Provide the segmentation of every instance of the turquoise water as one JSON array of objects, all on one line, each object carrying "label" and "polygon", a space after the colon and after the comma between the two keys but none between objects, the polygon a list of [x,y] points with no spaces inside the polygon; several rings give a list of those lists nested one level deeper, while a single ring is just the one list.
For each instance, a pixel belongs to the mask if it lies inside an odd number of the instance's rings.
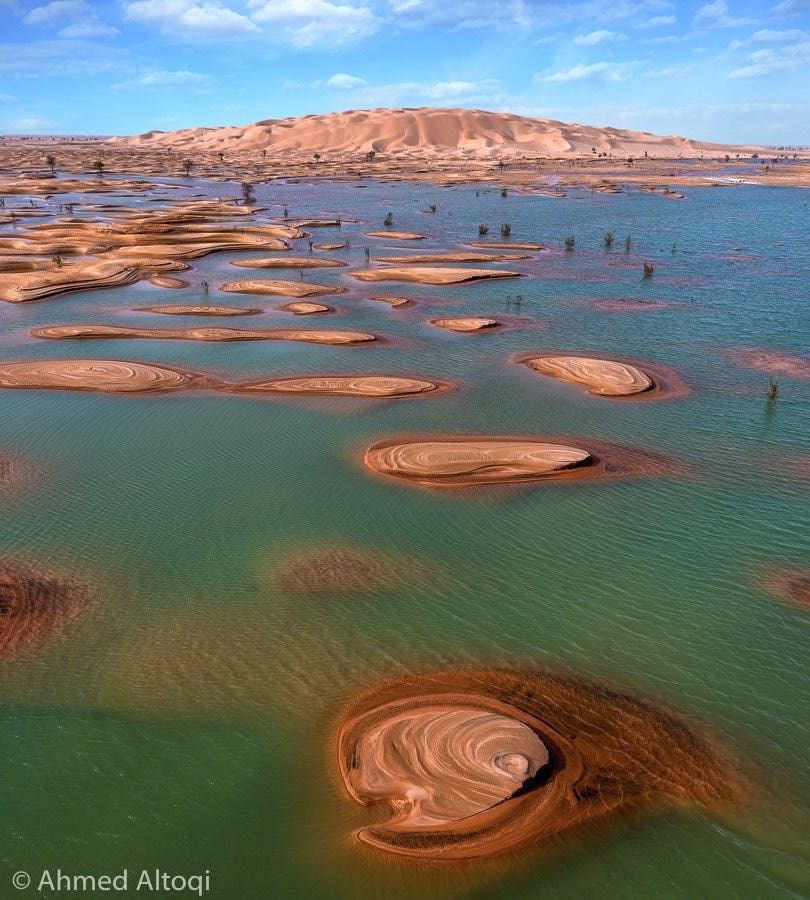
[{"label": "turquoise water", "polygon": [[[6,879],[17,869],[101,873],[150,868],[211,875],[211,897],[334,897],[617,898],[775,898],[807,896],[807,690],[807,613],[762,591],[760,576],[771,569],[808,565],[807,485],[788,463],[810,452],[808,382],[779,376],[780,400],[766,404],[767,374],[737,364],[727,351],[740,345],[806,352],[809,329],[807,192],[753,187],[690,189],[685,203],[639,193],[561,200],[414,184],[274,185],[256,187],[268,215],[357,217],[339,229],[313,229],[315,242],[347,239],[353,247],[327,254],[364,267],[364,249],[392,255],[449,248],[509,221],[513,239],[561,245],[571,233],[577,249],[495,266],[522,270],[529,278],[454,287],[359,283],[337,269],[312,270],[305,279],[347,285],[334,316],[310,321],[271,311],[235,325],[358,328],[389,338],[378,346],[338,348],[278,343],[209,344],[167,341],[44,342],[27,337],[36,325],[89,322],[167,327],[207,323],[134,312],[139,305],[194,302],[274,306],[216,290],[223,281],[255,274],[228,261],[262,253],[218,254],[191,262],[190,289],[169,291],[143,284],[0,308],[2,360],[80,357],[139,359],[240,378],[307,372],[397,372],[448,377],[461,385],[447,396],[378,403],[342,399],[288,400],[195,393],[146,397],[0,391],[0,445],[30,459],[37,472],[29,485],[3,499],[0,551],[99,584],[99,600],[62,639],[3,666],[0,758],[5,762],[0,896],[16,896]],[[361,853],[349,838],[362,816],[336,786],[332,737],[344,700],[372,679],[410,668],[525,661],[575,670],[659,699],[712,730],[744,764],[756,787],[750,806],[720,821],[685,812],[651,815],[515,864],[417,870]],[[359,460],[365,446],[388,435],[432,432],[517,433],[605,439],[671,453],[689,464],[687,476],[434,493],[369,475]],[[613,403],[531,373],[509,360],[516,351],[545,348],[611,353],[674,366],[695,390],[689,398],[661,403]],[[272,575],[285,556],[321,542],[347,544],[423,560],[426,572],[407,585],[358,595],[295,596],[278,589]],[[426,319],[453,314],[512,316],[525,326],[483,335],[447,335]],[[362,237],[390,212],[398,229],[422,231],[429,240],[399,244]],[[606,297],[666,301],[667,307],[621,314],[589,305]],[[423,302],[399,311],[361,297],[406,295]],[[602,249],[604,231],[614,230],[617,250]],[[656,264],[652,280],[641,280],[644,260]],[[227,194],[228,185],[195,189]]]}]

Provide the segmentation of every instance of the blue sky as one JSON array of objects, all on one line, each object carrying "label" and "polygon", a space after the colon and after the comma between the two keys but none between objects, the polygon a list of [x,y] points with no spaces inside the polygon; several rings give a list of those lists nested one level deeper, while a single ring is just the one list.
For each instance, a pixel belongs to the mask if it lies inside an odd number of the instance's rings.
[{"label": "blue sky", "polygon": [[379,106],[464,106],[729,142],[810,145],[810,0],[714,0],[708,3],[661,0],[169,0],[51,0],[0,0],[0,132],[120,134],[206,125],[244,124],[261,119]]}]

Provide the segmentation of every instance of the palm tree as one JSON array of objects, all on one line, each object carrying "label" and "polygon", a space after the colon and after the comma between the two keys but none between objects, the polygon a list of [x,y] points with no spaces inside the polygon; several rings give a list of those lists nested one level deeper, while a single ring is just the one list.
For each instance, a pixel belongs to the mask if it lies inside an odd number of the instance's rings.
[{"label": "palm tree", "polygon": [[104,163],[102,160],[98,160],[93,163],[93,168],[96,172],[96,173],[100,178],[103,174],[104,170]]},{"label": "palm tree", "polygon": [[52,155],[46,155],[46,164],[50,167],[52,176],[55,174],[56,157]]},{"label": "palm tree", "polygon": [[321,158],[321,157],[320,153],[316,152],[313,155],[316,162],[317,164]]},{"label": "palm tree", "polygon": [[187,159],[182,163],[186,178],[191,176],[190,175],[194,165],[193,160]]}]

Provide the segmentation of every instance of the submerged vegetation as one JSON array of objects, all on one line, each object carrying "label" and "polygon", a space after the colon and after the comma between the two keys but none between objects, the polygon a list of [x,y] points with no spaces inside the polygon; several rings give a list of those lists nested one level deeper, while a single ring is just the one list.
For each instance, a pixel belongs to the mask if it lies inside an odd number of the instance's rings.
[{"label": "submerged vegetation", "polygon": [[575,247],[576,240],[575,240],[574,236],[567,236],[564,243],[566,251],[573,251]]},{"label": "submerged vegetation", "polygon": [[770,379],[768,388],[765,395],[768,402],[773,402],[777,400],[779,396],[779,391],[778,384],[774,380]]}]

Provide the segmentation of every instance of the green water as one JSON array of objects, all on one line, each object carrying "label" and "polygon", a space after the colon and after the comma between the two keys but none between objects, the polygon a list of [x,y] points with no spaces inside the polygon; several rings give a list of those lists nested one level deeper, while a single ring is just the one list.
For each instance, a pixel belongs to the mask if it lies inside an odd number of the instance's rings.
[{"label": "green water", "polygon": [[[209,870],[214,897],[401,898],[775,898],[807,896],[807,763],[808,613],[762,591],[762,571],[808,564],[807,486],[787,463],[809,452],[810,394],[806,381],[779,377],[780,400],[766,404],[767,374],[738,365],[725,351],[738,345],[805,351],[809,332],[807,192],[753,187],[691,190],[685,203],[639,193],[560,200],[463,188],[371,183],[367,185],[259,185],[260,204],[288,203],[291,215],[357,216],[361,222],[314,232],[316,242],[349,239],[353,247],[332,253],[358,266],[389,244],[362,237],[393,210],[396,228],[424,231],[431,238],[390,252],[421,252],[477,239],[478,223],[512,223],[512,240],[577,241],[576,250],[513,263],[530,278],[447,288],[392,284],[361,285],[336,269],[313,270],[306,279],[345,284],[351,293],[333,298],[339,315],[294,326],[360,328],[391,338],[378,346],[338,348],[278,343],[208,344],[166,341],[43,342],[27,337],[36,325],[87,322],[172,327],[176,320],[132,311],[146,304],[201,301],[252,306],[257,298],[218,293],[222,281],[254,274],[228,263],[251,254],[219,254],[192,262],[190,289],[166,291],[145,284],[0,309],[2,360],[78,357],[142,359],[240,378],[307,372],[394,372],[448,377],[462,386],[447,396],[380,403],[329,398],[285,401],[199,393],[141,397],[20,391],[0,391],[0,445],[31,460],[37,473],[23,489],[2,499],[0,552],[100,584],[99,600],[61,639],[2,667],[0,758],[4,762],[0,897],[21,896],[10,885],[11,872],[112,873],[153,868],[188,874]],[[503,866],[414,869],[364,854],[350,841],[361,815],[336,786],[331,738],[343,701],[368,681],[408,668],[521,661],[565,667],[662,700],[711,729],[744,762],[758,788],[750,806],[723,820],[670,812],[619,824],[557,851]],[[358,460],[363,448],[382,437],[418,432],[518,433],[606,439],[671,453],[689,464],[688,476],[555,484],[464,493],[433,492],[371,476]],[[509,361],[517,351],[544,348],[608,352],[675,366],[696,390],[687,399],[658,403],[617,403],[590,397],[578,387],[538,377]],[[358,595],[295,596],[279,590],[271,576],[280,559],[321,542],[350,544],[425,561],[426,574],[407,585]],[[451,313],[525,318],[527,327],[483,335],[447,335],[426,320]],[[668,301],[666,308],[627,313],[597,311],[588,302],[601,297]],[[424,303],[398,311],[360,296],[407,295]],[[235,323],[249,327],[292,323],[290,315],[272,312]],[[600,239],[614,229],[617,248],[606,254]],[[655,276],[642,282],[642,261],[655,263]],[[213,286],[204,301],[200,278]]]}]

